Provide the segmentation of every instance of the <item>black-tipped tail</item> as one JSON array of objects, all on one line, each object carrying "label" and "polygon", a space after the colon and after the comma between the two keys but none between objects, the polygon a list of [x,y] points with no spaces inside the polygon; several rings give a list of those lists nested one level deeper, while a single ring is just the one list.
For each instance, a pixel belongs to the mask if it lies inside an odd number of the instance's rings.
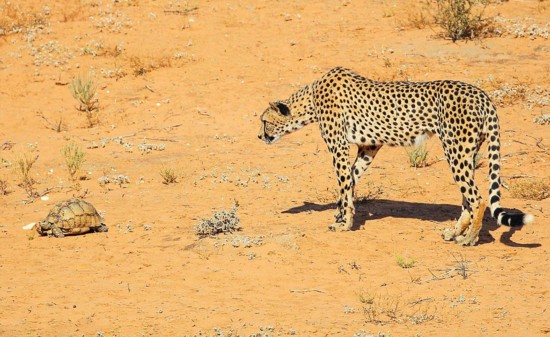
[{"label": "black-tipped tail", "polygon": [[534,221],[534,216],[530,214],[518,213],[506,213],[502,208],[498,207],[493,211],[493,217],[497,219],[498,224],[511,227],[520,227],[530,223]]}]

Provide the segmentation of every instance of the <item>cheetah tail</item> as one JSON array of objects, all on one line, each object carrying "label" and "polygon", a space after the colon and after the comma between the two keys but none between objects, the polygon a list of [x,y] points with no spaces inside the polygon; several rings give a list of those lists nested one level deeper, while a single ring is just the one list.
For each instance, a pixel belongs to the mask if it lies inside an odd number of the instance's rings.
[{"label": "cheetah tail", "polygon": [[488,153],[489,165],[489,181],[490,185],[489,192],[491,215],[496,219],[498,224],[511,227],[519,227],[533,222],[534,216],[530,214],[518,213],[507,213],[500,205],[500,188],[501,184],[500,177],[500,142],[498,120],[495,113],[493,116],[488,118],[489,123],[494,125],[489,125]]}]

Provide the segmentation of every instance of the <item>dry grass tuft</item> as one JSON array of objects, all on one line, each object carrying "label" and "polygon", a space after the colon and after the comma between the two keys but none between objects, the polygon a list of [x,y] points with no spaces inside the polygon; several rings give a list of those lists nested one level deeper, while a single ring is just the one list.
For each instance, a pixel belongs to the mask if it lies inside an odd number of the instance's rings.
[{"label": "dry grass tuft", "polygon": [[10,35],[15,33],[24,32],[34,28],[47,25],[46,17],[48,13],[44,11],[37,11],[31,8],[23,8],[20,1],[9,1],[5,0],[0,3],[0,36]]},{"label": "dry grass tuft", "polygon": [[406,22],[403,25],[404,27],[418,29],[422,29],[430,26],[434,23],[433,16],[430,15],[430,2],[426,2],[420,9],[415,6],[412,7],[408,13]]},{"label": "dry grass tuft", "polygon": [[74,186],[78,191],[80,187],[78,181],[79,177],[78,173],[80,172],[82,164],[85,162],[85,155],[81,147],[74,142],[70,142],[64,146],[63,150],[63,154],[67,168]]},{"label": "dry grass tuft", "polygon": [[408,160],[410,166],[416,168],[420,168],[429,166],[428,159],[428,154],[429,152],[427,148],[427,144],[425,143],[419,146],[410,148],[405,150],[407,154]]},{"label": "dry grass tuft", "polygon": [[35,164],[38,159],[38,155],[32,155],[28,153],[24,152],[25,153],[20,153],[15,163],[15,168],[19,175],[21,180],[20,187],[24,188],[30,198],[36,196],[36,192],[34,186],[36,181],[32,178],[31,173],[32,166]]},{"label": "dry grass tuft", "polygon": [[172,67],[172,60],[169,56],[157,57],[151,57],[149,58],[136,56],[129,57],[130,68],[132,69],[132,73],[136,76],[141,76],[146,74],[154,70],[162,68],[168,68]]},{"label": "dry grass tuft", "polygon": [[163,179],[163,184],[167,185],[177,183],[178,175],[174,169],[168,167],[164,167],[160,169],[160,174]]},{"label": "dry grass tuft", "polygon": [[547,179],[521,179],[515,180],[513,184],[510,184],[510,190],[512,197],[520,199],[537,200],[539,201],[550,197],[550,179],[546,178]]}]

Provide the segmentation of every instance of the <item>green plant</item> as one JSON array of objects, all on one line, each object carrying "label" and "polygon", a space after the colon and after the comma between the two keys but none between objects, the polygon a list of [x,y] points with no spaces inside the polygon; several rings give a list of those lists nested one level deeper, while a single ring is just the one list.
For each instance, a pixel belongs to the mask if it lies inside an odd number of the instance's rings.
[{"label": "green plant", "polygon": [[34,164],[38,159],[38,155],[34,156],[25,152],[20,154],[16,160],[15,167],[21,179],[21,183],[19,185],[27,191],[28,196],[32,198],[36,196],[36,192],[34,188],[35,181],[31,175],[31,169]]},{"label": "green plant", "polygon": [[416,264],[416,260],[413,258],[408,258],[402,255],[398,255],[397,257],[396,255],[396,261],[398,265],[402,268],[406,269],[411,268]]},{"label": "green plant", "polygon": [[484,17],[483,13],[486,3],[481,0],[435,0],[436,10],[434,17],[435,23],[439,25],[444,31],[442,35],[447,38],[449,38],[454,42],[463,39],[470,39],[481,36],[486,29],[491,23],[490,19]]},{"label": "green plant", "polygon": [[411,167],[418,168],[425,167],[429,165],[427,160],[428,158],[428,152],[427,146],[426,144],[422,144],[422,145],[406,149],[406,151],[408,158],[409,163]]},{"label": "green plant", "polygon": [[78,176],[82,165],[85,161],[85,155],[81,147],[74,142],[70,142],[65,145],[62,151],[69,174],[74,185],[77,190],[79,189]]},{"label": "green plant", "polygon": [[86,77],[82,77],[78,76],[71,81],[69,85],[69,88],[71,91],[72,96],[76,99],[79,104],[78,110],[86,113],[86,115],[88,122],[88,126],[91,127],[95,125],[97,121],[96,119],[95,112],[98,108],[98,100],[96,96],[97,85],[91,74]]},{"label": "green plant", "polygon": [[176,173],[174,169],[166,167],[160,169],[160,174],[163,179],[163,184],[167,184],[166,185],[170,184],[177,183],[178,174]]},{"label": "green plant", "polygon": [[359,296],[359,301],[363,304],[373,304],[374,302],[375,297],[372,295],[368,293],[360,293]]}]

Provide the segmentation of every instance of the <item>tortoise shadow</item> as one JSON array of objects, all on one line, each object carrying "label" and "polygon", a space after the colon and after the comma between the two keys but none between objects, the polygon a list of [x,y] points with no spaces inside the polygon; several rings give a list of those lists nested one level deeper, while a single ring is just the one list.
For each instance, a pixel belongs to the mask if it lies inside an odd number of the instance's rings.
[{"label": "tortoise shadow", "polygon": [[[439,222],[445,222],[450,221],[454,222],[461,213],[461,206],[446,204],[438,204],[414,202],[398,201],[382,199],[376,199],[365,202],[355,201],[356,213],[354,219],[354,225],[351,230],[357,230],[359,226],[367,221],[382,219],[388,217],[418,219],[426,221]],[[483,244],[494,242],[495,238],[490,233],[500,227],[492,217],[489,209],[486,209],[483,219],[483,225],[479,235],[479,240],[478,244]],[[336,209],[336,203],[331,203],[321,204],[305,201],[303,205],[290,208],[281,213],[297,214],[304,212],[320,212]],[[515,232],[522,229],[511,227],[508,232],[502,234],[499,241],[507,246],[521,248],[536,248],[542,245],[539,243],[522,244],[512,241],[512,237]],[[508,209],[509,212],[520,212],[519,210],[513,209]]]}]

